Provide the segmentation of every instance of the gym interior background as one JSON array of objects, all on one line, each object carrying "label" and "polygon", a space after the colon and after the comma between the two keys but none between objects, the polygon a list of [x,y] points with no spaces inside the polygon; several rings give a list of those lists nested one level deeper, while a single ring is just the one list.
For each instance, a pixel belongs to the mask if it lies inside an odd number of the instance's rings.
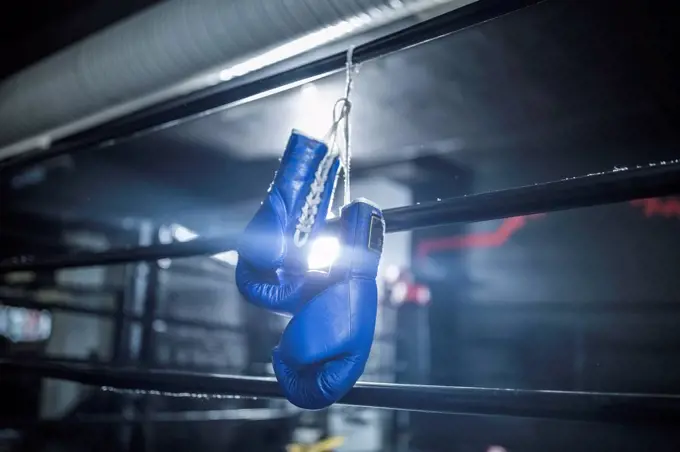
[{"label": "gym interior background", "polygon": [[[529,8],[363,65],[353,93],[354,195],[367,197],[387,208],[678,158],[677,33],[668,1],[635,2],[547,0]],[[441,385],[646,393],[680,393],[679,235],[680,199],[664,198],[468,225],[440,227],[388,236],[381,273],[381,311],[374,349],[364,380]],[[270,181],[291,128],[319,134],[343,86],[343,75],[337,75],[101,150],[86,150],[3,172],[0,181],[0,252],[4,258],[22,255],[48,256],[78,250],[96,250],[189,240],[239,231],[252,215]],[[680,436],[674,428],[656,425],[636,426],[398,412],[337,406],[323,412],[301,413],[283,401],[164,397],[116,392],[18,375],[0,375],[0,442],[6,450],[194,450],[265,451],[341,437],[343,451],[632,450],[679,447]],[[238,256],[228,252],[217,256],[115,266],[6,275],[0,290],[0,339],[5,356],[262,376],[271,375],[268,355],[287,319],[246,306],[233,286],[233,268]],[[20,30],[15,21],[3,38],[5,76],[67,44],[155,2],[78,2],[34,19],[35,29]]]}]

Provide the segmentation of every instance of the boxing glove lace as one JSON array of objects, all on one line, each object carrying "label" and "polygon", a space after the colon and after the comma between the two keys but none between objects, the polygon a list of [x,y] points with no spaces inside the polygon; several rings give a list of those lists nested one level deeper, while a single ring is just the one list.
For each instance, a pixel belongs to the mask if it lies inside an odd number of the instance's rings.
[{"label": "boxing glove lace", "polygon": [[330,152],[326,144],[293,131],[287,145],[278,171],[264,201],[244,232],[238,248],[239,260],[236,270],[236,285],[246,300],[258,306],[274,311],[285,313],[294,313],[301,302],[299,291],[304,281],[307,268],[307,255],[315,234],[324,227],[335,187],[340,163],[338,156]]}]

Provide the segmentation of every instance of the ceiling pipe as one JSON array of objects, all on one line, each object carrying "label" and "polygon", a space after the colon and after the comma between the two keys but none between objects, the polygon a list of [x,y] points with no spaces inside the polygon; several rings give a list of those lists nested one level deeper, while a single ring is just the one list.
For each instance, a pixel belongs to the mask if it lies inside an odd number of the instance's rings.
[{"label": "ceiling pipe", "polygon": [[97,33],[12,76],[0,84],[0,160],[38,149],[47,149],[56,141],[156,104],[234,79],[326,44],[443,7],[450,9],[472,3],[477,0],[189,0],[170,0],[145,10]]}]

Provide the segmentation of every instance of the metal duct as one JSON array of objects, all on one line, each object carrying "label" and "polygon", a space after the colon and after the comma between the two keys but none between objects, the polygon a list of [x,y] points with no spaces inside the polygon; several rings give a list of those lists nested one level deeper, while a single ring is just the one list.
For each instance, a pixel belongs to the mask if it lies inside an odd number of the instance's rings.
[{"label": "metal duct", "polygon": [[222,82],[300,54],[315,47],[437,7],[463,6],[476,0],[171,0],[146,10],[67,48],[8,79],[0,85],[0,160],[38,147],[47,149],[52,142],[148,106]]}]

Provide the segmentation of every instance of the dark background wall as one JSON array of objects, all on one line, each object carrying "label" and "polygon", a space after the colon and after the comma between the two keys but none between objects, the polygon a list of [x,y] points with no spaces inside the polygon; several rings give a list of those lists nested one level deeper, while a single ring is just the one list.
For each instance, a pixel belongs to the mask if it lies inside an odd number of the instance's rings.
[{"label": "dark background wall", "polygon": [[102,0],[56,0],[47,2],[39,0],[27,0],[19,2],[7,2],[0,17],[0,50],[4,58],[0,62],[0,80],[35,62],[111,24],[147,7],[159,2],[159,0],[120,0],[113,2]]},{"label": "dark background wall", "polygon": [[[414,232],[414,268],[420,280],[427,283],[433,295],[430,310],[431,344],[430,384],[490,387],[565,390],[676,393],[680,390],[680,364],[677,359],[680,350],[679,251],[680,199],[665,198],[502,220],[472,225],[459,225]],[[679,445],[677,436],[662,428],[632,428],[566,423],[551,423],[514,419],[485,419],[417,414],[413,418],[415,433],[413,444],[426,450],[475,450],[498,443],[515,450],[645,450],[656,442]],[[523,179],[545,180],[553,177],[548,169],[523,173],[508,160],[505,171],[470,173],[455,185],[438,178],[415,189],[416,201],[430,200],[445,187],[451,192],[468,193],[484,188],[510,186]],[[592,171],[593,161],[580,165],[580,173]]]},{"label": "dark background wall", "polygon": [[[457,334],[476,341],[470,350],[461,351],[459,368],[442,374],[443,378],[454,378],[464,384],[542,388],[670,392],[678,389],[680,367],[666,365],[680,345],[677,327],[678,224],[678,212],[671,216],[645,215],[645,206],[617,205],[606,207],[550,214],[524,221],[524,226],[512,230],[513,219],[481,226],[490,230],[488,242],[478,242],[477,246],[454,250],[433,251],[430,255],[458,276],[455,287],[445,282],[435,282],[436,302],[458,306]],[[678,205],[676,200],[662,200],[665,205]]]}]

